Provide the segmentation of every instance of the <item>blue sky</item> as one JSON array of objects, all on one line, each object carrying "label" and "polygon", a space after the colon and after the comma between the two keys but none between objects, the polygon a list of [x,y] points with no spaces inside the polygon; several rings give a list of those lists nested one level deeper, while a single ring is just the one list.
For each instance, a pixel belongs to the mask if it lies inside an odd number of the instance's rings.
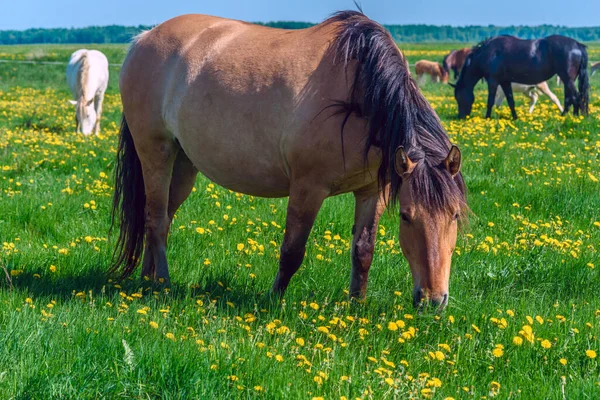
[{"label": "blue sky", "polygon": [[[251,21],[296,20],[319,22],[336,10],[354,8],[352,0],[301,0],[297,1],[283,0],[2,0],[0,11],[0,30],[11,29],[25,29],[35,27],[78,27],[94,25],[120,24],[125,25],[156,24],[180,14],[191,13],[201,13]],[[386,24],[398,24],[421,23],[442,25],[527,25],[550,24],[572,26],[600,26],[600,0],[389,0],[361,0],[365,13],[373,19]]]}]

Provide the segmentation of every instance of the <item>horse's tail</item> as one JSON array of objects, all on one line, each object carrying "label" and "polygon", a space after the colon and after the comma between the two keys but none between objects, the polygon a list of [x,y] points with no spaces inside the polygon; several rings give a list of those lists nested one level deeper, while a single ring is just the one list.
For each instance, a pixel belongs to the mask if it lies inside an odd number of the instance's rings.
[{"label": "horse's tail", "polygon": [[579,69],[578,83],[579,95],[579,103],[580,109],[583,115],[588,115],[589,107],[589,89],[590,89],[588,73],[587,69],[588,65],[588,56],[585,45],[579,44],[580,49],[582,53],[582,58]]},{"label": "horse's tail", "polygon": [[135,270],[141,256],[144,244],[145,222],[145,191],[141,165],[125,116],[123,114],[120,129],[120,139],[117,154],[115,173],[115,188],[113,202],[111,231],[117,219],[121,228],[113,256],[113,264],[110,269],[111,274],[122,268],[121,278],[125,278]]}]

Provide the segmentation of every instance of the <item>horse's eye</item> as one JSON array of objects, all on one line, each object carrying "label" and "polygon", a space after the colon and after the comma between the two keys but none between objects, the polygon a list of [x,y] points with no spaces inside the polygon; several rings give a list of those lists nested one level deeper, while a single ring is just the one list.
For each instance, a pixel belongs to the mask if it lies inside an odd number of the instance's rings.
[{"label": "horse's eye", "polygon": [[458,220],[459,218],[459,213],[456,213],[453,218],[454,220]]},{"label": "horse's eye", "polygon": [[410,219],[408,217],[406,213],[402,213],[400,214],[402,221],[403,221],[407,223],[410,223]]}]

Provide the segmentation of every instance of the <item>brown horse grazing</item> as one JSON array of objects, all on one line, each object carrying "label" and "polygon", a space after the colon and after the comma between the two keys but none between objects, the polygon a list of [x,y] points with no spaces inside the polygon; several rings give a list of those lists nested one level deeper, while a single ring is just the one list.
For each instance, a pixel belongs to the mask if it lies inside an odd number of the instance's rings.
[{"label": "brown horse grazing", "polygon": [[413,274],[415,304],[428,300],[439,306],[447,303],[451,257],[457,236],[457,220],[466,208],[464,181],[459,171],[461,160],[459,149],[451,145],[439,119],[411,77],[405,60],[385,28],[358,12],[340,12],[319,25],[303,30],[281,30],[204,15],[184,15],[166,22],[139,36],[132,46],[121,69],[120,86],[124,111],[117,160],[113,217],[120,220],[120,233],[113,270],[123,267],[123,276],[133,272],[143,251],[142,275],[168,282],[169,274],[166,253],[167,234],[174,214],[191,192],[198,171],[227,189],[263,197],[289,197],[285,232],[273,291],[281,296],[303,261],[307,239],[324,198],[353,191],[355,198],[350,296],[364,296],[373,255],[378,220],[386,204],[400,204],[401,221],[400,242]]},{"label": "brown horse grazing", "polygon": [[441,82],[446,83],[448,82],[448,73],[444,71],[441,64],[439,63],[426,60],[421,60],[416,62],[415,69],[417,77],[417,81],[420,85],[424,81],[425,75],[429,75],[432,81],[437,83]]},{"label": "brown horse grazing", "polygon": [[462,48],[464,49],[454,50],[444,57],[443,62],[443,68],[447,75],[451,69],[454,73],[454,79],[458,79],[458,77],[467,57],[471,53],[471,48]]}]

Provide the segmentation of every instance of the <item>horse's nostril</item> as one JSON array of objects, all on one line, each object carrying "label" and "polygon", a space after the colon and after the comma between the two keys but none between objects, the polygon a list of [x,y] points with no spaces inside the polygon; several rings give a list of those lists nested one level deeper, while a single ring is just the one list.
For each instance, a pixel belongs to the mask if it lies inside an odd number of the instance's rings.
[{"label": "horse's nostril", "polygon": [[415,290],[413,294],[413,303],[414,307],[418,307],[426,296],[425,297],[425,293],[424,289],[420,288],[419,289],[415,289]]}]

